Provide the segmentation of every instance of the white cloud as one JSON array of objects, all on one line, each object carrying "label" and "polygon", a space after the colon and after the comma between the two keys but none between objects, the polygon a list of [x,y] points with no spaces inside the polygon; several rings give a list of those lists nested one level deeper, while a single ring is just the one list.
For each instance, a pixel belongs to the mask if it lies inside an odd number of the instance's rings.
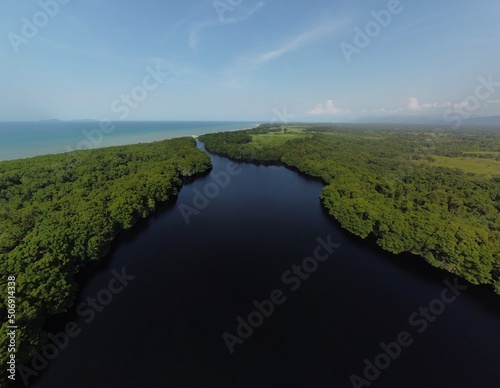
[{"label": "white cloud", "polygon": [[413,97],[410,97],[409,100],[409,104],[408,102],[407,108],[412,111],[421,111],[422,109],[422,108],[419,103],[417,98]]},{"label": "white cloud", "polygon": [[419,111],[436,109],[440,108],[451,107],[453,104],[450,102],[439,103],[435,102],[430,102],[422,104],[418,101],[418,99],[414,97],[410,97],[409,102],[406,108],[406,110],[413,111]]},{"label": "white cloud", "polygon": [[317,115],[336,115],[350,112],[345,112],[334,104],[333,100],[328,100],[325,105],[321,103],[317,105],[311,110],[307,113]]},{"label": "white cloud", "polygon": [[[400,112],[404,109],[400,108],[392,110],[389,110],[385,108],[380,108],[382,109],[377,109],[370,112],[370,113],[381,114],[395,114]],[[365,113],[369,113],[366,111],[362,112]]]},{"label": "white cloud", "polygon": [[420,112],[432,110],[436,110],[440,108],[446,108],[454,106],[464,106],[465,102],[458,104],[453,104],[450,102],[446,102],[442,103],[434,102],[420,103],[417,97],[410,97],[406,106],[393,109],[379,108],[381,109],[372,110],[371,113],[378,114],[391,114],[415,112]]}]

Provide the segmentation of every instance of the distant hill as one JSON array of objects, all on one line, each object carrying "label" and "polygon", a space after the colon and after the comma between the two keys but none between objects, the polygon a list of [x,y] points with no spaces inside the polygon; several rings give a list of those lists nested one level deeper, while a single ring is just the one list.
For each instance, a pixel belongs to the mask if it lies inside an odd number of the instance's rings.
[{"label": "distant hill", "polygon": [[394,115],[392,116],[388,116],[368,117],[357,120],[356,123],[361,123],[365,124],[369,123],[392,124],[416,124],[439,125],[443,125],[443,120],[441,117],[421,116],[398,116]]},{"label": "distant hill", "polygon": [[[434,125],[438,127],[449,127],[453,124],[446,123],[441,116],[384,116],[382,117],[368,117],[356,121],[356,123],[369,124],[407,124],[430,125]],[[468,119],[464,119],[462,123],[462,127],[477,127],[479,126],[496,127],[500,128],[500,116],[487,116],[485,117],[472,117]]]},{"label": "distant hill", "polygon": [[46,119],[42,120],[36,120],[39,122],[77,122],[95,122],[98,120],[92,119],[79,119],[69,120],[51,119]]},{"label": "distant hill", "polygon": [[500,116],[490,116],[486,117],[476,117],[465,120],[464,123],[469,126],[491,126],[500,127]]}]

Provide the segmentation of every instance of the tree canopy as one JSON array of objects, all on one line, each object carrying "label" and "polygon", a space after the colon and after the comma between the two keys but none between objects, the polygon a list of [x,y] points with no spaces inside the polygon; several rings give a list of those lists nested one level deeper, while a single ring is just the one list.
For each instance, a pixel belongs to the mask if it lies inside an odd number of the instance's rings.
[{"label": "tree canopy", "polygon": [[[396,129],[326,125],[287,125],[287,132],[279,125],[269,124],[252,130],[205,135],[200,137],[208,150],[236,159],[281,163],[323,180],[326,184],[321,195],[322,202],[332,216],[346,229],[363,238],[373,236],[381,247],[393,253],[410,252],[421,256],[431,264],[460,276],[473,284],[492,284],[500,295],[500,134],[486,131],[466,132],[435,131],[424,128]],[[294,131],[302,136],[277,145],[254,142],[255,138],[263,135],[288,136]],[[435,164],[439,158],[445,158],[448,168]],[[482,165],[489,167],[482,170],[476,167]]]},{"label": "tree canopy", "polygon": [[[3,278],[0,284],[0,294],[7,295],[7,276],[16,276],[16,323],[19,327],[16,353],[17,363],[27,360],[33,352],[46,341],[46,335],[41,329],[46,317],[66,310],[73,302],[77,287],[73,279],[74,274],[87,262],[98,259],[106,254],[114,237],[122,230],[129,228],[141,217],[145,217],[154,210],[158,203],[166,201],[176,195],[184,179],[204,172],[211,168],[210,158],[196,147],[195,140],[191,138],[181,138],[146,144],[114,147],[0,162],[0,272]],[[7,345],[6,299],[0,300],[0,314],[3,324],[0,335],[0,347],[5,350]],[[8,355],[1,351],[1,363],[5,365]]]}]

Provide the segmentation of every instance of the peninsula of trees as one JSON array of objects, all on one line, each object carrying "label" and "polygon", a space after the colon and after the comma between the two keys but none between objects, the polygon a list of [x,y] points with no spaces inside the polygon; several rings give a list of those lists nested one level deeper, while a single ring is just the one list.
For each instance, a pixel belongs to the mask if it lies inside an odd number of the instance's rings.
[{"label": "peninsula of trees", "polygon": [[345,229],[363,238],[372,236],[383,249],[393,253],[410,252],[421,256],[429,263],[459,276],[474,284],[491,284],[500,295],[500,134],[494,131],[458,132],[417,128],[405,129],[395,128],[389,129],[357,126],[307,125],[263,125],[251,130],[211,134],[199,137],[208,150],[234,159],[270,163],[278,163],[295,168],[308,175],[321,178],[326,184],[321,195],[322,202],[329,212]]},{"label": "peninsula of trees", "polygon": [[[18,330],[16,357],[17,365],[30,358],[47,340],[47,335],[41,329],[46,317],[65,311],[73,302],[77,289],[73,276],[86,263],[101,258],[109,250],[111,242],[120,231],[131,227],[138,219],[151,213],[159,203],[166,201],[176,195],[184,179],[207,171],[212,167],[209,156],[197,148],[193,138],[180,138],[147,144],[114,147],[0,162],[0,272],[3,278],[0,284],[0,295],[7,295],[7,276],[15,276],[17,305],[15,320]],[[6,299],[0,300],[0,315],[2,319],[0,338],[2,372],[0,377],[3,381],[9,355],[6,351],[8,340]]]}]

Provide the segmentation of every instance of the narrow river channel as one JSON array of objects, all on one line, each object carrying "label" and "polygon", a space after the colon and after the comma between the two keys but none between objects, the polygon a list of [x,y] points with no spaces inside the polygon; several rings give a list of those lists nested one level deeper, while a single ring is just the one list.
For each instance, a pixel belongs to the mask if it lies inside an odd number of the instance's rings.
[{"label": "narrow river channel", "polygon": [[[81,291],[72,310],[49,321],[46,329],[55,334],[63,332],[68,322],[74,322],[72,336],[36,378],[30,378],[31,385],[44,388],[165,387],[183,388],[236,387],[255,388],[263,387],[322,388],[363,386],[382,387],[500,387],[498,352],[500,348],[500,298],[487,288],[470,287],[461,291],[464,283],[412,256],[386,254],[371,242],[361,240],[346,233],[323,211],[319,198],[323,185],[284,167],[234,163],[225,158],[210,154],[214,167],[211,173],[184,186],[175,202],[164,206],[148,219],[139,221],[134,228],[121,234],[108,257],[80,275]],[[87,299],[97,298],[92,306]]]}]

